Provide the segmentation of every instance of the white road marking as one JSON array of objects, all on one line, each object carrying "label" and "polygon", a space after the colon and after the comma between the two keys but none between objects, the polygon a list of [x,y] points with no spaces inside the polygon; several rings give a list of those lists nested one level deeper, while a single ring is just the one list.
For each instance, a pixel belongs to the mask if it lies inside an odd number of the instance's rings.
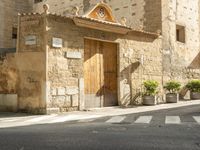
[{"label": "white road marking", "polygon": [[152,118],[152,116],[140,116],[135,122],[135,123],[148,124],[151,122]]},{"label": "white road marking", "polygon": [[200,124],[200,116],[193,116],[194,120],[199,124]]},{"label": "white road marking", "polygon": [[180,124],[181,122],[180,117],[178,116],[166,116],[165,120],[165,124]]},{"label": "white road marking", "polygon": [[52,115],[47,115],[38,117],[24,121],[25,122],[30,122],[34,123],[35,122],[44,121],[48,119],[50,119],[57,116],[56,114]]},{"label": "white road marking", "polygon": [[110,119],[105,122],[107,123],[119,123],[123,121],[126,117],[124,116],[116,116],[114,117],[113,117]]}]

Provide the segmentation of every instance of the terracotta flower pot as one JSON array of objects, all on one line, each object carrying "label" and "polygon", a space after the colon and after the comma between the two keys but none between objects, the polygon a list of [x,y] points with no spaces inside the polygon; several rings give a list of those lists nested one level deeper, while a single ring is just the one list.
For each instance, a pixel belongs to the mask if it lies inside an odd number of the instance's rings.
[{"label": "terracotta flower pot", "polygon": [[175,93],[167,93],[166,96],[166,102],[169,103],[177,103],[179,100],[179,94]]},{"label": "terracotta flower pot", "polygon": [[190,98],[193,100],[200,100],[200,93],[198,92],[190,92]]},{"label": "terracotta flower pot", "polygon": [[146,105],[151,106],[156,105],[156,96],[148,96],[144,95],[142,99],[143,99],[143,105]]}]

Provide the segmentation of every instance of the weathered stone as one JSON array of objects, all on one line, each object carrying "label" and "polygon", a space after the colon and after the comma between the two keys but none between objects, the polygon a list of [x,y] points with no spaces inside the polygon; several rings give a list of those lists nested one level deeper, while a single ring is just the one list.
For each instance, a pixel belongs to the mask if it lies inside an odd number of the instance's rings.
[{"label": "weathered stone", "polygon": [[[163,93],[163,83],[172,80],[178,80],[184,85],[191,79],[200,77],[199,67],[200,63],[199,44],[200,39],[199,30],[199,0],[194,0],[190,3],[181,0],[173,1],[150,0],[132,0],[122,1],[110,0],[106,2],[113,8],[116,8],[114,14],[120,21],[121,17],[127,17],[127,25],[140,30],[130,32],[125,35],[121,35],[110,32],[106,32],[92,29],[79,27],[74,24],[73,20],[69,19],[64,19],[55,15],[47,15],[46,19],[41,15],[20,15],[20,30],[18,46],[18,53],[11,56],[7,54],[4,58],[0,58],[0,93],[14,93],[18,92],[19,96],[18,101],[20,110],[36,110],[36,112],[47,107],[56,108],[62,108],[67,110],[84,109],[85,105],[84,76],[84,63],[88,63],[84,56],[85,50],[84,38],[87,37],[101,41],[108,41],[118,43],[118,75],[118,90],[119,104],[131,104],[131,100],[138,104],[142,103],[140,95],[143,90],[143,81],[151,79],[156,80],[160,83],[159,90],[159,98]],[[85,7],[80,7],[80,15],[98,1],[84,0],[71,1],[68,3],[61,3],[53,7],[55,0],[47,0],[46,2],[51,6],[49,11],[62,13],[71,12],[71,6],[77,4]],[[8,17],[6,21],[4,11],[0,11],[0,22],[6,22],[0,26],[0,45],[7,48],[12,47],[12,17]],[[185,25],[187,38],[185,43],[178,42],[176,38],[176,24]],[[1,10],[8,9],[7,16],[12,16],[14,3],[9,0],[7,3],[3,2],[0,5]],[[64,47],[56,48],[52,47],[52,37],[60,37],[63,39]],[[38,38],[36,45],[25,45],[25,38],[29,35],[34,35]],[[34,10],[43,11],[42,6],[44,2],[34,5]],[[162,30],[162,36],[157,36],[155,32],[160,34],[159,30]],[[126,79],[127,83],[120,84]],[[67,52],[69,57],[64,57]],[[66,90],[62,88],[57,87],[67,87]],[[45,33],[44,28],[49,32]],[[4,31],[4,27],[9,28]],[[47,82],[52,83],[47,86]],[[144,32],[150,31],[154,33]],[[100,51],[97,55],[101,55]],[[58,92],[54,90],[58,88]],[[160,97],[159,101],[163,101]]]},{"label": "weathered stone", "polygon": [[57,95],[57,89],[53,89],[52,88],[51,93],[53,96]]},{"label": "weathered stone", "polygon": [[78,52],[74,51],[76,52],[72,52],[68,51],[70,52],[66,52],[65,56],[66,55],[65,57],[67,58],[74,59],[81,59],[82,58],[81,53],[82,52]]},{"label": "weathered stone", "polygon": [[65,95],[66,93],[66,89],[64,88],[58,88],[57,91],[57,95]]},{"label": "weathered stone", "polygon": [[65,106],[70,107],[72,106],[72,100],[71,96],[66,96]]},{"label": "weathered stone", "polygon": [[73,95],[72,98],[72,106],[74,107],[78,107],[79,105],[79,99],[78,95]]},{"label": "weathered stone", "polygon": [[66,94],[69,95],[74,95],[79,93],[78,88],[79,87],[67,87]]}]

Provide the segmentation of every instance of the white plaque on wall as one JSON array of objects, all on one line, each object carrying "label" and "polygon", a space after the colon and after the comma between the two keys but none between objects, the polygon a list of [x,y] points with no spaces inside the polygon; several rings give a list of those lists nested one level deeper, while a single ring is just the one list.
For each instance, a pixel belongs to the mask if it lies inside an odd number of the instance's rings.
[{"label": "white plaque on wall", "polygon": [[63,40],[60,38],[53,38],[52,41],[52,46],[56,48],[62,48],[63,46]]},{"label": "white plaque on wall", "polygon": [[26,36],[25,39],[25,45],[36,45],[36,36],[34,35],[28,35],[30,36]]},{"label": "white plaque on wall", "polygon": [[70,51],[68,52],[66,52],[66,56],[67,58],[76,59],[81,59],[82,58],[81,53],[82,52],[74,51],[75,52]]}]

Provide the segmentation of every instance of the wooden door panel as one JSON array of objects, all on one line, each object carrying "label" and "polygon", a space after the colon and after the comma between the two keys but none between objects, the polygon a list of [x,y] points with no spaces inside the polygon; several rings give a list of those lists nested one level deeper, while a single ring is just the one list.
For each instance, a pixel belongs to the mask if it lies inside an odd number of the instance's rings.
[{"label": "wooden door panel", "polygon": [[117,48],[116,44],[112,43],[103,43],[103,57],[104,69],[103,67],[104,73],[104,106],[112,106],[117,105]]},{"label": "wooden door panel", "polygon": [[117,105],[117,46],[116,44],[97,41],[93,40],[89,40],[85,39],[84,61],[84,71],[85,99],[86,107],[95,107],[110,106]]},{"label": "wooden door panel", "polygon": [[102,86],[101,81],[101,70],[100,49],[99,42],[94,40],[89,40],[85,39],[85,47],[84,52],[85,56],[84,57],[84,78],[85,96],[85,100],[86,108],[97,107],[101,107],[101,90]]}]

